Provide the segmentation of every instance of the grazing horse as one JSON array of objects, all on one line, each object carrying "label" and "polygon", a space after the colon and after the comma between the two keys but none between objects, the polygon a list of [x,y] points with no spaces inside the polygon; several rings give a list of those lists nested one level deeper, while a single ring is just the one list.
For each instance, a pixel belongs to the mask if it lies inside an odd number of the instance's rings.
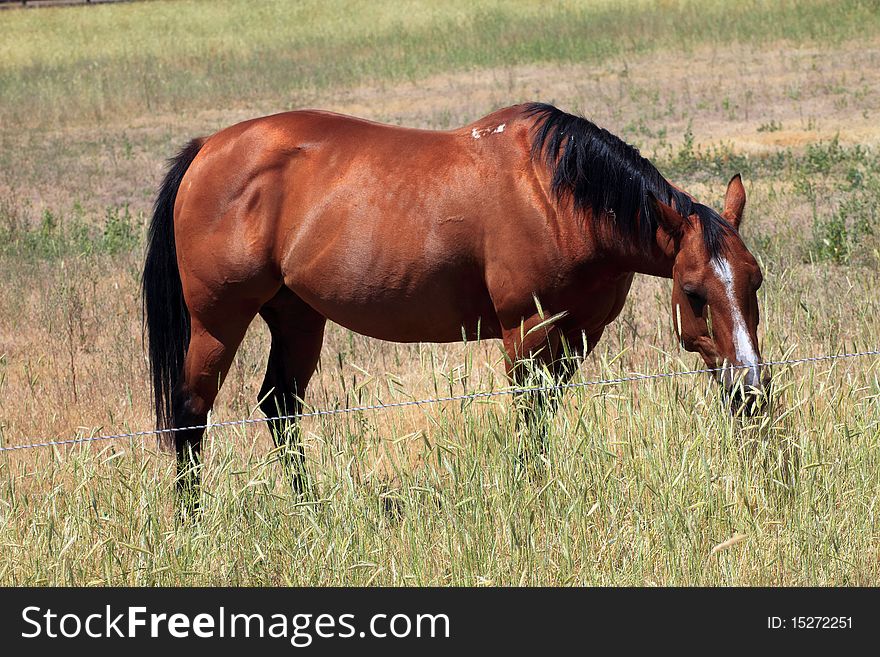
[{"label": "grazing horse", "polygon": [[[670,184],[635,148],[587,120],[545,104],[525,104],[502,109],[460,129],[433,131],[396,127],[322,111],[293,111],[246,121],[190,142],[171,163],[155,204],[143,277],[143,295],[157,423],[164,429],[204,424],[247,328],[258,313],[270,327],[271,347],[259,405],[268,416],[297,413],[319,358],[327,318],[362,335],[398,342],[449,342],[479,338],[502,338],[512,381],[523,381],[523,360],[537,361],[561,382],[570,377],[621,310],[636,272],[672,279],[672,321],[685,349],[698,352],[728,390],[761,389],[770,382],[757,346],[759,266],[738,235],[746,196],[739,174],[729,182],[721,214]],[[174,432],[181,488],[198,490],[197,458],[203,429]],[[271,420],[270,431],[280,446],[292,434],[286,421]],[[294,446],[295,460],[302,461],[301,448]]]}]

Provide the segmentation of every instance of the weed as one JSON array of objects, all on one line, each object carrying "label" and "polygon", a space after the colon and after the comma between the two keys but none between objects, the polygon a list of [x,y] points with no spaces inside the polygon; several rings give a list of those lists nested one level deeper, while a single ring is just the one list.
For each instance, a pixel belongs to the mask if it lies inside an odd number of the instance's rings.
[{"label": "weed", "polygon": [[32,227],[20,214],[0,214],[0,255],[11,255],[33,259],[48,260],[85,255],[107,254],[112,255],[131,251],[139,245],[142,231],[137,224],[143,225],[143,216],[136,222],[127,205],[107,207],[103,218],[98,227],[87,219],[80,206],[75,206],[72,212],[66,217],[48,209],[44,210],[38,224]]},{"label": "weed", "polygon": [[757,132],[776,132],[782,130],[783,127],[781,122],[778,122],[774,120],[769,121],[771,122],[763,123],[757,127]]}]

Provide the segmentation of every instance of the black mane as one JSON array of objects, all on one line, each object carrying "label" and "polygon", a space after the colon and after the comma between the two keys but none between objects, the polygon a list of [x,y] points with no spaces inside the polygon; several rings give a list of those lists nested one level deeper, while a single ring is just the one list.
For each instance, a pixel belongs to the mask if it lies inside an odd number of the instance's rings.
[{"label": "black mane", "polygon": [[705,246],[711,257],[718,257],[723,250],[725,233],[736,230],[714,210],[694,201],[687,195],[673,187],[639,151],[608,131],[579,116],[566,113],[549,104],[530,103],[525,110],[527,116],[537,117],[532,146],[532,158],[543,158],[550,168],[552,176],[552,191],[557,200],[571,198],[577,211],[591,210],[594,216],[613,222],[621,235],[638,239],[645,247],[653,241],[658,224],[656,212],[648,197],[648,192],[675,209],[686,219],[695,214],[701,223]]}]

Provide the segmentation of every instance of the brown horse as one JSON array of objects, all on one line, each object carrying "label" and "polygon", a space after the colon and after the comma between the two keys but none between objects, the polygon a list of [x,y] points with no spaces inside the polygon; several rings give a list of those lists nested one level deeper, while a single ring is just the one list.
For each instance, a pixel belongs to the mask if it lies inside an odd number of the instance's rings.
[{"label": "brown horse", "polygon": [[[770,376],[761,366],[757,343],[759,266],[738,235],[746,195],[739,175],[730,180],[720,215],[670,184],[636,149],[585,119],[540,103],[505,108],[457,130],[431,131],[395,127],[322,111],[295,111],[247,121],[191,142],[172,162],[155,204],[143,279],[143,295],[158,426],[172,428],[204,424],[246,330],[258,313],[271,331],[271,350],[259,400],[266,415],[296,414],[320,355],[327,318],[360,334],[395,342],[449,342],[478,338],[502,338],[512,380],[520,382],[523,359],[537,360],[561,381],[573,375],[577,361],[562,355],[566,342],[577,359],[590,352],[622,308],[636,272],[673,279],[673,322],[685,349],[698,352],[709,367],[734,365],[717,376],[726,388],[764,388]],[[174,432],[181,481],[197,484],[192,468],[203,430]],[[272,420],[270,430],[279,444],[290,438],[290,425]]]}]

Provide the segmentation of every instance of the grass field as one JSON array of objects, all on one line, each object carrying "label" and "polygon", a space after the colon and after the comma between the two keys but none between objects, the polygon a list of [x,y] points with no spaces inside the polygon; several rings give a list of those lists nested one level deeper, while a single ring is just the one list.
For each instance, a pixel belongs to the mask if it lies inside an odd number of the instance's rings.
[{"label": "grass field", "polygon": [[[155,2],[0,13],[0,357],[0,441],[5,445],[152,427],[138,295],[145,223],[165,162],[187,139],[252,116],[300,106],[316,106],[401,124],[437,128],[463,124],[509,103],[541,99],[584,114],[640,147],[670,180],[717,207],[729,176],[741,170],[749,194],[743,236],[763,266],[761,352],[769,360],[878,348],[880,341],[880,8],[876,2],[631,2],[623,9],[604,1],[587,3],[465,2],[435,3],[268,2],[255,9],[248,3]],[[210,430],[207,437],[205,515],[199,524],[174,524],[172,460],[149,439],[0,454],[0,584],[867,585],[880,580],[880,369],[876,358],[777,369],[778,398],[771,414],[744,425],[730,418],[711,382],[695,377],[569,391],[552,426],[543,476],[523,476],[516,464],[521,448],[510,398],[311,419],[304,423],[314,490],[305,500],[291,497],[262,425]],[[498,389],[505,387],[500,345],[399,345],[377,342],[332,326],[306,402],[316,409]],[[698,358],[678,350],[671,328],[668,281],[638,277],[626,307],[579,374],[579,380],[692,368]],[[217,421],[260,416],[255,401],[268,351],[266,329],[255,322],[237,357],[213,416]]]}]

